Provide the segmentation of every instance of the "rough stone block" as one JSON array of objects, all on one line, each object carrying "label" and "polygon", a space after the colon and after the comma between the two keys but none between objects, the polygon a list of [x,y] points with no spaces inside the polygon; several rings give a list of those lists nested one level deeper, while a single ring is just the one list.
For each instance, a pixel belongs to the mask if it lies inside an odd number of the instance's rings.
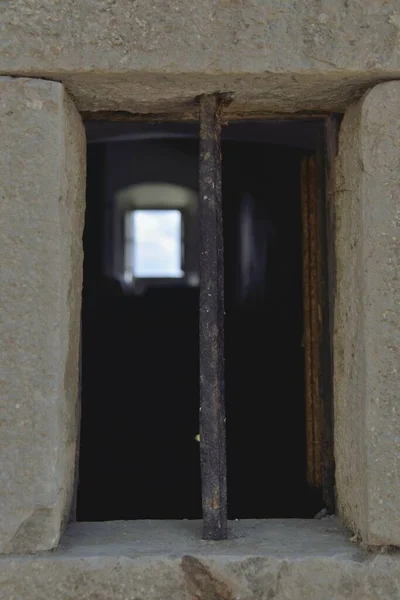
[{"label": "rough stone block", "polygon": [[336,226],[337,287],[334,342],[335,386],[335,445],[337,490],[339,510],[348,526],[361,535],[367,543],[400,545],[400,218],[400,82],[388,82],[375,87],[347,111],[341,126],[337,165]]},{"label": "rough stone block", "polygon": [[317,600],[397,600],[400,596],[400,558],[397,554],[391,555],[368,552],[349,542],[347,536],[335,519],[324,521],[294,519],[285,521],[243,521],[231,524],[230,540],[215,543],[201,541],[201,523],[192,521],[170,522],[166,521],[72,524],[58,550],[41,556],[19,557],[3,557],[0,561],[0,599],[56,600]]},{"label": "rough stone block", "polygon": [[82,258],[82,234],[84,215],[85,163],[85,139],[81,118],[60,83],[39,80],[0,78],[0,170],[1,208],[0,231],[1,244],[0,307],[1,348],[0,359],[0,553],[22,553],[53,548],[58,542],[61,531],[69,513],[73,490],[78,402],[78,372]]},{"label": "rough stone block", "polygon": [[186,111],[198,112],[194,100],[197,95],[219,91],[234,93],[234,99],[227,111],[243,110],[288,112],[318,110],[342,110],[358,94],[379,81],[400,77],[400,0],[302,0],[248,0],[241,2],[234,0],[151,0],[96,0],[55,2],[50,0],[19,0],[2,4],[0,73],[52,78],[62,81],[81,111],[121,110],[136,113]]}]

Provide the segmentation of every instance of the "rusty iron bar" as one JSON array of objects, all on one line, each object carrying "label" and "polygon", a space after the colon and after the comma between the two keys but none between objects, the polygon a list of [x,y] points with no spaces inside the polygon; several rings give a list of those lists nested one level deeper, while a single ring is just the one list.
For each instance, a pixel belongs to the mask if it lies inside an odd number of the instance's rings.
[{"label": "rusty iron bar", "polygon": [[222,98],[216,95],[205,95],[200,97],[200,153],[199,176],[200,232],[200,309],[199,326],[200,348],[200,453],[202,488],[203,540],[222,540],[227,538],[226,443],[225,419],[224,378],[224,267],[221,182],[221,125],[219,116],[223,103]]}]

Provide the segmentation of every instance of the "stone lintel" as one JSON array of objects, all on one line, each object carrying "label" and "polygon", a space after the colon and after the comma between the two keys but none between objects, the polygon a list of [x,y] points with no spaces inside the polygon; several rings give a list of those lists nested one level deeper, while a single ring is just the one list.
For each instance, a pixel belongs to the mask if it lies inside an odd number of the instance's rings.
[{"label": "stone lintel", "polygon": [[62,81],[80,111],[120,110],[136,113],[157,113],[194,110],[194,100],[197,95],[215,92],[233,92],[235,99],[228,111],[288,112],[322,110],[342,111],[356,96],[379,81],[400,78],[400,12],[397,0],[368,0],[368,4],[345,0],[306,0],[302,2],[274,0],[248,0],[243,4],[226,0],[203,0],[194,4],[191,0],[169,0],[167,7],[164,0],[101,0],[76,4],[75,0],[63,0],[62,5],[46,0],[21,0],[5,4],[2,13],[0,73],[18,76],[40,77]]}]

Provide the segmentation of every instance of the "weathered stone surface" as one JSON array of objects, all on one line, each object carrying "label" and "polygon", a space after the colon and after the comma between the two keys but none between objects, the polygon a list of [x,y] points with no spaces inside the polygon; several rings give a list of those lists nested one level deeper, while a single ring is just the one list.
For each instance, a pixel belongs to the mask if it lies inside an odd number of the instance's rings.
[{"label": "weathered stone surface", "polygon": [[0,560],[0,600],[22,599],[29,600],[53,599],[140,600],[265,600],[269,598],[279,600],[395,600],[400,599],[400,556],[369,553],[350,543],[346,534],[334,518],[321,521],[290,520],[286,521],[247,521],[231,524],[231,539],[225,542],[205,542],[200,539],[201,522],[133,522],[77,524],[70,527],[66,537],[58,550],[43,556],[27,557],[5,557]]},{"label": "weathered stone surface", "polygon": [[336,213],[337,296],[336,300],[334,349],[335,371],[335,429],[336,473],[339,510],[348,525],[370,544],[400,544],[400,235],[400,81],[378,85],[347,112],[341,127],[337,168]]},{"label": "weathered stone surface", "polygon": [[79,110],[125,110],[135,112],[154,112],[190,109],[197,94],[218,91],[234,92],[236,98],[230,109],[285,111],[314,110],[341,110],[360,91],[380,80],[400,77],[400,8],[398,0],[308,0],[302,2],[291,0],[204,0],[197,2],[178,0],[96,0],[52,2],[48,0],[17,0],[3,3],[2,16],[0,72],[4,74],[39,76],[61,80],[75,100]]},{"label": "weathered stone surface", "polygon": [[0,221],[1,254],[0,309],[1,348],[0,359],[1,394],[0,401],[0,552],[17,553],[48,549],[56,545],[70,507],[73,485],[77,424],[79,335],[84,201],[85,140],[81,119],[61,84],[39,80],[0,78],[0,137],[2,144],[0,159],[1,216]]}]

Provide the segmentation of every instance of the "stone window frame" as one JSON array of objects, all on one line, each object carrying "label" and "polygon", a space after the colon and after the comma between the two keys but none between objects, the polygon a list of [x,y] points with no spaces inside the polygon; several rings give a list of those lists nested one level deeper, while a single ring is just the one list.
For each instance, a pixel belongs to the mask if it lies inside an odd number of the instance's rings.
[{"label": "stone window frame", "polygon": [[[85,145],[81,116],[61,84],[43,80],[3,77],[1,81],[5,117],[2,134],[12,141],[4,163],[6,199],[4,225],[14,224],[13,235],[5,228],[6,291],[9,309],[9,327],[15,326],[15,337],[7,349],[5,377],[7,433],[1,447],[6,483],[1,490],[0,551],[4,553],[36,552],[55,548],[67,523],[73,496],[76,441],[78,436],[78,369],[80,326],[80,302],[84,197]],[[397,397],[399,380],[395,354],[399,346],[398,308],[399,288],[397,276],[399,208],[396,204],[398,180],[400,93],[399,82],[378,84],[347,109],[341,126],[335,176],[335,228],[336,282],[334,320],[334,370],[335,446],[338,517],[368,545],[400,545],[399,507],[396,501],[400,494],[399,462],[400,418]],[[18,217],[30,190],[37,204],[28,206],[24,219]],[[16,164],[21,177],[16,184]],[[15,364],[24,365],[17,374]],[[29,266],[28,277],[21,276]],[[10,156],[17,162],[11,167]]]}]

